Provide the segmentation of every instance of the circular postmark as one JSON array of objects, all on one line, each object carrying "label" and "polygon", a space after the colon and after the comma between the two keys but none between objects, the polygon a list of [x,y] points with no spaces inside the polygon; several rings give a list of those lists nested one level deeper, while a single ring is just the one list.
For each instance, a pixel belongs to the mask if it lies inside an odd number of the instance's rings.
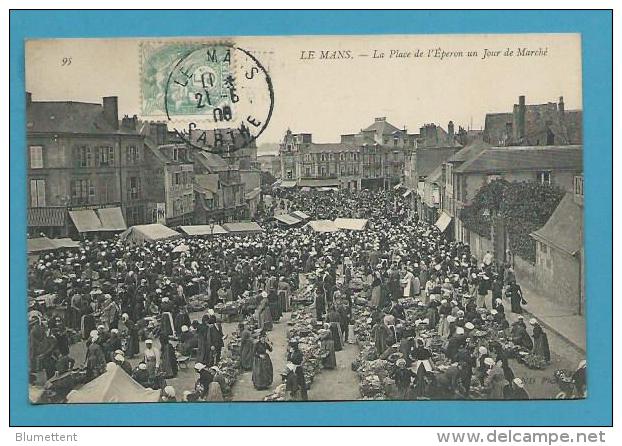
[{"label": "circular postmark", "polygon": [[206,44],[189,51],[178,60],[168,75],[164,94],[166,118],[178,136],[186,143],[194,148],[221,154],[232,152],[247,147],[257,139],[266,128],[271,118],[274,106],[274,93],[271,79],[266,69],[257,58],[249,51],[231,44]]}]

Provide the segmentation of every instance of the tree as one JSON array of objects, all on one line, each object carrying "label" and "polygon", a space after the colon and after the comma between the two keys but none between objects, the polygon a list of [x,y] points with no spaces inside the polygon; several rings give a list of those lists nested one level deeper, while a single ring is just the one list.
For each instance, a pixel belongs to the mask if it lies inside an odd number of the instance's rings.
[{"label": "tree", "polygon": [[[473,199],[471,205],[462,210],[461,217],[466,227],[481,236],[490,237],[490,227],[493,213],[505,220],[511,250],[514,254],[535,263],[535,241],[528,235],[543,226],[547,222],[564,195],[564,191],[554,185],[543,184],[531,181],[517,182],[510,182],[500,179],[491,182],[480,189]],[[484,209],[489,209],[489,215],[485,215]]]}]

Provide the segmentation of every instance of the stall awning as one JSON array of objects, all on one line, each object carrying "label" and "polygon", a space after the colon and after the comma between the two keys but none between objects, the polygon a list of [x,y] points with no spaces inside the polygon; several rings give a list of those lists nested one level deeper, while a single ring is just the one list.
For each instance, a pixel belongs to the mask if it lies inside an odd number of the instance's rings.
[{"label": "stall awning", "polygon": [[404,198],[408,197],[412,192],[412,191],[413,190],[409,189],[401,196]]},{"label": "stall awning", "polygon": [[364,230],[368,222],[367,219],[341,218],[336,218],[334,221],[335,226],[340,229],[352,230],[356,231],[360,231]]},{"label": "stall awning", "polygon": [[226,231],[236,233],[256,233],[263,232],[263,228],[255,222],[249,221],[251,222],[241,222],[227,223],[222,226]]},{"label": "stall awning", "polygon": [[97,213],[101,222],[102,230],[105,231],[123,231],[127,229],[127,225],[126,224],[120,207],[113,207],[109,208],[105,208],[97,209]]},{"label": "stall awning", "polygon": [[305,179],[300,179],[298,185],[300,187],[339,187],[340,183],[339,179],[332,179],[310,178]]},{"label": "stall awning", "polygon": [[403,187],[402,183],[400,183],[396,185],[392,188],[395,190],[397,190],[402,187]]},{"label": "stall awning", "polygon": [[444,212],[442,212],[438,220],[436,221],[435,226],[442,232],[444,232],[448,227],[451,222],[452,218],[451,216]]},{"label": "stall awning", "polygon": [[74,210],[69,212],[70,218],[71,218],[78,232],[82,233],[89,232],[103,231],[102,223],[97,215],[94,210]]},{"label": "stall awning", "polygon": [[291,188],[296,187],[296,181],[294,180],[286,180],[282,181],[279,187],[286,188]]},{"label": "stall awning", "polygon": [[79,248],[80,244],[78,242],[68,238],[52,239],[45,237],[41,237],[37,238],[27,239],[27,245],[28,253],[35,253],[39,252],[55,250],[60,249],[72,249]]},{"label": "stall awning", "polygon": [[282,214],[278,215],[274,215],[276,220],[289,226],[292,226],[297,224],[301,222],[302,220],[292,215],[286,214]]},{"label": "stall awning", "polygon": [[139,225],[131,227],[120,235],[121,240],[127,240],[136,243],[143,243],[146,241],[152,242],[150,241],[164,240],[179,237],[179,233],[161,224],[149,224],[145,225]]},{"label": "stall awning", "polygon": [[180,226],[179,229],[187,235],[190,236],[205,236],[212,235],[227,234],[227,232],[222,226],[218,225],[189,225],[187,226]]},{"label": "stall awning", "polygon": [[309,220],[311,217],[305,213],[301,211],[294,211],[289,214],[302,220]]},{"label": "stall awning", "polygon": [[335,232],[340,230],[336,227],[333,221],[329,220],[315,220],[309,222],[308,225],[316,232]]}]

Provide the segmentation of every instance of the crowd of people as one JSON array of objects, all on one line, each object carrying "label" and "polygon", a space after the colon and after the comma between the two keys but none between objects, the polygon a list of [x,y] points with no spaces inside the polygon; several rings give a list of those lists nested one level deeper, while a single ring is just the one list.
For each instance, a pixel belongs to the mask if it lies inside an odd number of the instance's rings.
[{"label": "crowd of people", "polygon": [[[242,371],[252,370],[252,383],[260,391],[272,386],[271,343],[266,336],[291,305],[286,297],[299,291],[301,277],[313,285],[313,305],[316,319],[325,326],[321,329],[323,364],[328,368],[335,367],[335,354],[348,340],[355,297],[350,284],[354,276],[366,277],[369,287],[368,306],[373,309],[373,335],[379,357],[394,343],[399,343],[402,355],[394,378],[404,397],[432,370],[431,355],[423,340],[401,334],[397,327],[407,319],[402,299],[414,300],[420,322],[434,328],[446,340],[445,353],[457,370],[452,382],[467,397],[471,377],[477,370],[492,390],[490,398],[528,398],[521,379],[514,376],[502,350],[493,344],[476,348],[471,333],[489,322],[508,332],[513,342],[546,361],[551,360],[547,335],[535,319],[524,321],[521,311],[525,301],[510,264],[496,263],[490,253],[477,260],[465,243],[448,241],[436,228],[420,221],[396,191],[354,191],[314,192],[284,191],[272,206],[304,211],[314,219],[363,218],[370,220],[364,231],[315,232],[308,226],[283,227],[276,222],[263,222],[263,233],[204,238],[184,238],[187,251],[173,252],[180,239],[133,245],[119,239],[83,241],[79,249],[49,252],[32,261],[29,270],[29,305],[31,382],[44,381],[83,365],[87,381],[104,373],[108,362],[115,362],[143,386],[162,389],[163,401],[177,401],[174,389],[165,382],[177,376],[179,356],[192,358],[197,376],[195,390],[184,395],[183,400],[220,400],[230,392],[218,371],[226,337],[214,307],[221,303],[249,300],[255,303],[238,328],[240,337],[239,366]],[[287,370],[281,374],[295,399],[306,399],[302,355],[298,355],[294,339],[288,355]],[[207,309],[198,316],[190,311],[189,299],[198,295],[205,296]],[[85,358],[72,358],[69,346],[82,342],[85,346]],[[513,323],[507,319],[508,311],[520,315]],[[128,361],[134,358],[140,359],[133,368]],[[486,308],[489,312],[483,319],[481,309]]]}]

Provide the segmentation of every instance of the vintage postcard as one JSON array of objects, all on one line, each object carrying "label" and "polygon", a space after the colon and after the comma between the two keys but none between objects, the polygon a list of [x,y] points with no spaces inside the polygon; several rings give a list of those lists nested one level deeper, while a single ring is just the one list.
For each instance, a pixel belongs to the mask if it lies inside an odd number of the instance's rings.
[{"label": "vintage postcard", "polygon": [[222,402],[252,401],[473,400],[583,399],[587,396],[583,220],[583,138],[581,34],[391,35],[27,40],[25,46],[27,187],[29,378],[31,403]]}]

